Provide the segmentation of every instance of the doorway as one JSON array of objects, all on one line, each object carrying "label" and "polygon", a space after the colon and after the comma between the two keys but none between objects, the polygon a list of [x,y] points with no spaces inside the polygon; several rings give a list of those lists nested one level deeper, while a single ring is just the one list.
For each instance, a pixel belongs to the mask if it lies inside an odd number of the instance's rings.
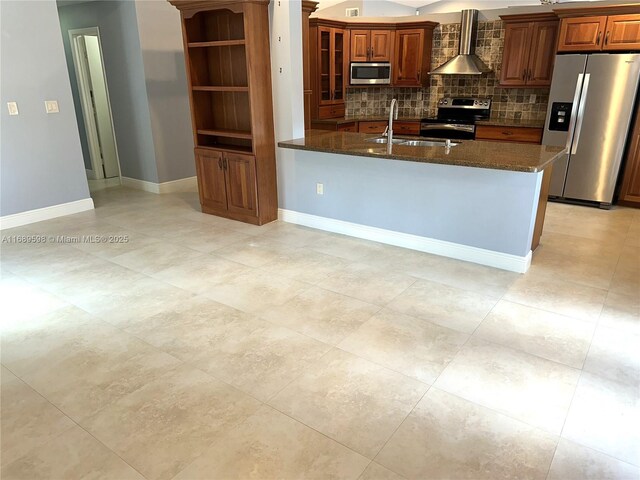
[{"label": "doorway", "polygon": [[91,27],[82,29],[69,30],[74,69],[76,74],[87,139],[88,148],[91,162],[91,169],[87,169],[87,173],[90,189],[94,190],[121,184],[120,179],[121,175],[106,76],[98,27]]}]

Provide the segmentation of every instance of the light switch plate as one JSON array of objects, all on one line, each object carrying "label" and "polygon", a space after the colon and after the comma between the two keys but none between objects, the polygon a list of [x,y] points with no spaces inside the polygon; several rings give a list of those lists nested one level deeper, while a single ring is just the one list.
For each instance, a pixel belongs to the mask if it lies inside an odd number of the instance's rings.
[{"label": "light switch plate", "polygon": [[54,100],[46,100],[45,103],[46,112],[49,114],[52,113],[59,113],[58,101]]},{"label": "light switch plate", "polygon": [[18,115],[19,113],[18,109],[17,102],[7,102],[7,104],[9,115]]}]

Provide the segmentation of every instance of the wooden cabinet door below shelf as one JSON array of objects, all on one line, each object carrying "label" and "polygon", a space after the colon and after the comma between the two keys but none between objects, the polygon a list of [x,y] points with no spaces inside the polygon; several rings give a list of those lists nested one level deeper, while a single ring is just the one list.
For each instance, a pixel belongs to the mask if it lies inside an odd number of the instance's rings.
[{"label": "wooden cabinet door below shelf", "polygon": [[606,31],[603,50],[607,51],[628,50],[640,50],[640,14],[632,14],[630,15],[612,15],[607,18]]},{"label": "wooden cabinet door below shelf", "polygon": [[607,18],[606,16],[593,16],[589,17],[563,18],[560,23],[560,30],[558,48],[558,52],[587,51],[596,51],[601,50],[603,41]]},{"label": "wooden cabinet door below shelf", "polygon": [[257,216],[257,199],[256,168],[255,157],[251,155],[247,155],[231,153],[225,153],[224,157],[226,172],[226,186],[228,211],[230,212],[253,216]]},{"label": "wooden cabinet door below shelf", "polygon": [[351,47],[350,58],[351,62],[365,62],[369,61],[370,34],[370,30],[351,30],[350,35],[350,49]]},{"label": "wooden cabinet door below shelf", "polygon": [[196,150],[195,158],[196,159],[197,180],[201,206],[218,210],[227,210],[227,201],[225,179],[225,174],[223,164],[222,153],[218,151]]},{"label": "wooden cabinet door below shelf", "polygon": [[420,29],[401,30],[396,32],[395,51],[393,71],[393,86],[420,86],[421,83],[424,42],[424,30]]},{"label": "wooden cabinet door below shelf", "polygon": [[557,39],[558,25],[558,21],[550,21],[546,22],[534,22],[532,26],[530,49],[526,86],[550,86],[551,84],[554,63],[555,59],[555,48]]},{"label": "wooden cabinet door below shelf", "polygon": [[373,62],[390,62],[391,60],[393,32],[389,30],[372,30],[370,33],[370,60]]},{"label": "wooden cabinet door below shelf", "polygon": [[522,86],[526,84],[527,71],[529,63],[529,51],[531,38],[530,31],[531,25],[528,21],[521,23],[507,23],[505,29],[505,46],[501,68],[500,84],[504,86]]}]

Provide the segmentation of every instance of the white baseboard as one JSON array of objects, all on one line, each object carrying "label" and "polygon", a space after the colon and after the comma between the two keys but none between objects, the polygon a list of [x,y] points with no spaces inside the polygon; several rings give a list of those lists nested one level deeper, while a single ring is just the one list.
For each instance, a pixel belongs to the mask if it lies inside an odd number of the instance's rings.
[{"label": "white baseboard", "polygon": [[460,244],[363,225],[279,208],[279,218],[286,222],[378,242],[475,263],[520,273],[524,273],[530,268],[532,252],[523,257]]},{"label": "white baseboard", "polygon": [[0,229],[8,229],[59,217],[94,209],[94,204],[92,198],[88,198],[80,200],[32,210],[15,214],[0,217]]},{"label": "white baseboard", "polygon": [[142,190],[147,192],[159,194],[180,192],[189,191],[197,191],[197,178],[196,176],[162,183],[157,183],[126,177],[122,177],[122,185],[132,188]]}]

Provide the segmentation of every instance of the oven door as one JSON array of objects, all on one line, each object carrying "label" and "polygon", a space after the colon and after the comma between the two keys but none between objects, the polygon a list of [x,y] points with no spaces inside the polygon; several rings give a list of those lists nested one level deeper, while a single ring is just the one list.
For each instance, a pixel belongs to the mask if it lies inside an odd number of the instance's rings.
[{"label": "oven door", "polygon": [[475,125],[447,123],[428,123],[422,122],[421,125],[420,135],[423,137],[439,138],[446,139],[462,139],[473,140],[475,137]]},{"label": "oven door", "polygon": [[350,84],[355,85],[366,85],[387,84],[391,83],[391,63],[351,63],[350,68]]}]

